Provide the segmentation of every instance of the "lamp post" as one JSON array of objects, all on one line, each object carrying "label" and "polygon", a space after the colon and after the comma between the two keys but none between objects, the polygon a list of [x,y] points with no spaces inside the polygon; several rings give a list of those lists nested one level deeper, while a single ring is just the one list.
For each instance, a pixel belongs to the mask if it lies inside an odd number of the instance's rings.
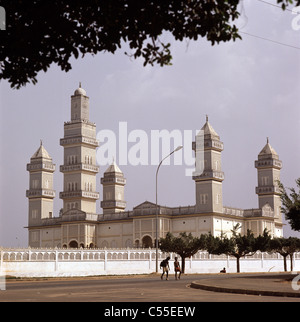
[{"label": "lamp post", "polygon": [[157,168],[156,173],[156,274],[158,271],[158,211],[158,197],[157,199],[158,193],[158,172],[160,167],[163,161],[169,157],[174,153],[182,149],[183,147],[184,146],[179,146],[164,158],[161,160]]}]

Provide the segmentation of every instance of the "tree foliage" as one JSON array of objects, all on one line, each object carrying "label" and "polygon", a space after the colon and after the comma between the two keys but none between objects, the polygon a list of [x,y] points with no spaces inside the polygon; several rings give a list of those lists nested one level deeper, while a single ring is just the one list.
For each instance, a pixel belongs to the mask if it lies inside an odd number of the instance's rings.
[{"label": "tree foliage", "polygon": [[[20,0],[16,1],[4,0],[0,4],[6,9],[6,31],[1,31],[0,46],[0,79],[7,79],[12,87],[19,88],[29,82],[36,83],[38,71],[47,71],[52,63],[58,64],[62,70],[68,72],[71,68],[70,58],[77,58],[88,53],[93,54],[100,52],[114,53],[127,42],[132,52],[127,54],[135,58],[142,57],[145,65],[170,65],[172,58],[169,43],[162,43],[161,38],[162,32],[168,32],[177,40],[205,38],[212,44],[234,40],[241,38],[234,23],[239,16],[238,8],[239,0],[188,0],[184,1],[172,0],[87,0],[83,1],[75,0]],[[300,0],[276,0],[282,4],[283,10],[290,3],[300,4]]]},{"label": "tree foliage", "polygon": [[290,192],[290,196],[288,193],[286,189],[280,181],[278,184],[280,189],[281,195],[282,206],[281,209],[284,214],[286,219],[289,223],[290,224],[292,229],[296,231],[300,231],[300,178],[299,177],[296,181],[297,186],[299,190],[299,192],[296,192],[295,188],[289,188]]},{"label": "tree foliage", "polygon": [[221,235],[220,237],[217,236],[215,237],[209,234],[206,239],[206,248],[209,253],[218,255],[225,254],[236,258],[237,268],[237,272],[240,273],[240,258],[247,256],[251,256],[255,254],[258,250],[262,251],[266,251],[268,249],[268,245],[271,237],[266,229],[262,235],[257,236],[259,237],[254,237],[253,231],[247,230],[247,234],[236,233],[240,227],[238,223],[232,231],[232,235],[229,239],[225,234],[225,236]]},{"label": "tree foliage", "polygon": [[271,252],[276,252],[283,256],[284,264],[284,271],[287,271],[287,257],[290,256],[290,264],[291,262],[290,270],[293,271],[293,254],[298,251],[300,251],[300,239],[295,237],[289,237],[287,238],[282,237],[278,238],[275,238],[271,240],[270,239],[268,250]]},{"label": "tree foliage", "polygon": [[190,233],[188,234],[185,232],[180,233],[178,237],[175,237],[172,233],[168,232],[165,238],[160,239],[159,247],[161,251],[166,252],[173,252],[179,255],[182,260],[182,264],[181,268],[183,274],[185,270],[185,258],[193,256],[196,253],[201,249],[204,249],[205,241],[204,234],[199,238],[194,236]]},{"label": "tree foliage", "polygon": [[291,272],[293,269],[293,257],[294,253],[300,251],[300,239],[295,237],[290,237],[286,238],[282,237],[278,238],[272,238],[269,232],[265,229],[262,234],[255,237],[251,230],[247,230],[245,236],[238,232],[240,225],[238,224],[233,228],[231,237],[224,234],[220,236],[214,236],[210,233],[195,238],[191,233],[187,234],[186,232],[180,233],[178,237],[175,237],[172,233],[168,232],[165,238],[161,238],[159,247],[163,252],[176,253],[182,258],[182,267],[183,273],[185,268],[185,258],[192,256],[200,250],[206,250],[209,254],[220,255],[224,254],[236,258],[237,270],[238,274],[240,271],[240,258],[254,255],[257,251],[273,253],[276,252],[283,256],[284,262],[284,270],[287,271],[287,265],[286,261],[288,256],[290,256],[291,262]]}]

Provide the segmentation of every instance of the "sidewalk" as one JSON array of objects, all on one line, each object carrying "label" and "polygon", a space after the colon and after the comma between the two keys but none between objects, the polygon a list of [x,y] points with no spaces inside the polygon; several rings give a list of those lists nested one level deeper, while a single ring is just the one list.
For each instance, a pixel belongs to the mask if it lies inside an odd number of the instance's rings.
[{"label": "sidewalk", "polygon": [[299,290],[294,290],[292,287],[292,281],[294,277],[298,276],[298,274],[284,273],[259,273],[255,274],[223,274],[207,279],[203,279],[192,282],[191,287],[194,288],[217,292],[256,295],[272,296],[291,297],[298,297],[300,301],[300,283],[294,285],[298,286]]}]

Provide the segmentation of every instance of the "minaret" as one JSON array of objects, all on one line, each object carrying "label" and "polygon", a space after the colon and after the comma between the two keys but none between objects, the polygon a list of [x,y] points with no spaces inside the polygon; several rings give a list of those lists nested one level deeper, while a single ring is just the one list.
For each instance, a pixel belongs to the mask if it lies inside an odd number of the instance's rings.
[{"label": "minaret", "polygon": [[280,179],[280,170],[282,167],[282,161],[279,160],[279,156],[276,152],[271,146],[267,137],[267,143],[258,155],[258,160],[254,162],[257,169],[258,179],[258,185],[256,188],[256,192],[258,195],[259,206],[260,210],[267,202],[270,205],[274,212],[274,216],[277,220],[277,222],[282,222],[281,210],[281,206],[280,191],[277,183]]},{"label": "minaret", "polygon": [[103,214],[112,213],[122,212],[126,207],[126,202],[124,199],[124,187],[126,183],[126,178],[125,180],[124,175],[114,160],[113,162],[105,172],[103,178],[101,178],[101,183],[103,186],[103,201],[101,202],[101,206],[103,209]]},{"label": "minaret", "polygon": [[[53,200],[55,196],[55,192],[53,189],[53,173],[55,170],[55,164],[52,163],[52,159],[44,147],[41,140],[40,146],[30,159],[30,163],[27,164],[27,171],[29,171],[29,190],[26,191],[26,197],[28,197],[29,201],[28,228],[40,225],[42,219],[51,218],[53,217]],[[29,246],[40,246],[39,243],[39,238],[34,238],[38,240],[33,241],[29,233]],[[36,241],[38,244],[34,244]]]},{"label": "minaret", "polygon": [[67,211],[71,209],[75,209],[83,211],[87,213],[96,213],[96,200],[99,199],[99,194],[96,190],[96,178],[99,168],[96,164],[96,149],[98,146],[98,142],[96,139],[96,124],[89,121],[89,97],[86,96],[86,91],[82,89],[80,84],[78,89],[76,89],[73,96],[71,96],[71,121],[64,123],[64,137],[60,141],[60,145],[64,147],[64,165],[60,166],[60,170],[64,175],[64,191],[60,193],[60,198],[63,199],[63,212]]},{"label": "minaret", "polygon": [[222,182],[224,179],[224,174],[221,169],[221,152],[223,149],[223,144],[220,140],[219,136],[208,121],[208,116],[206,116],[206,122],[202,128],[196,136],[193,146],[196,156],[196,170],[193,174],[193,180],[195,180],[196,186],[196,211],[199,213],[215,212],[222,213],[223,209],[222,192]]}]

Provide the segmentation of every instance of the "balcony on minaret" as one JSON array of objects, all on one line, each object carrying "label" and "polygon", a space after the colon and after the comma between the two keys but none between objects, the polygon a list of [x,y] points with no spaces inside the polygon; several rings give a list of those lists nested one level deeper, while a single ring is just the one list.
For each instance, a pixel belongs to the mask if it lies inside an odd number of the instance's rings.
[{"label": "balcony on minaret", "polygon": [[99,193],[97,192],[88,191],[82,190],[78,190],[76,191],[68,191],[60,192],[60,197],[61,199],[74,198],[74,197],[79,198],[84,198],[98,200],[99,198]]},{"label": "balcony on minaret", "polygon": [[279,187],[275,185],[272,185],[268,186],[262,186],[256,187],[256,194],[262,195],[263,194],[276,194],[280,195],[281,193],[281,191]]},{"label": "balcony on minaret", "polygon": [[44,162],[42,163],[38,162],[36,163],[28,163],[27,166],[27,171],[34,171],[43,170],[51,172],[54,172],[55,170],[55,164],[48,162]]},{"label": "balcony on minaret", "polygon": [[220,171],[212,170],[206,170],[205,168],[201,174],[197,174],[197,172],[194,172],[193,175],[193,180],[198,181],[207,180],[211,180],[222,181],[225,179],[224,172]]},{"label": "balcony on minaret", "polygon": [[65,146],[75,144],[84,144],[89,145],[94,147],[98,147],[99,145],[99,141],[93,138],[82,136],[76,136],[78,137],[62,138],[60,140],[60,144],[61,146]]},{"label": "balcony on minaret", "polygon": [[102,178],[101,179],[101,184],[114,184],[125,185],[126,183],[126,179],[124,177],[118,176],[106,176]]},{"label": "balcony on minaret", "polygon": [[[196,150],[201,149],[199,150],[210,149],[215,150],[220,152],[223,151],[224,147],[224,143],[219,140],[211,139],[204,139],[203,144],[200,148],[199,148],[194,140],[192,143],[192,150],[196,152]],[[201,143],[202,145],[202,142]]]},{"label": "balcony on minaret", "polygon": [[109,208],[114,209],[118,212],[125,209],[127,204],[126,201],[122,200],[105,200],[101,201],[101,207],[104,208],[108,209]]},{"label": "balcony on minaret", "polygon": [[49,189],[29,189],[31,190],[26,190],[26,197],[31,198],[41,198],[39,197],[47,198],[51,198],[51,199],[55,197],[55,190]]},{"label": "balcony on minaret", "polygon": [[205,138],[204,143],[204,148],[209,148],[214,150],[219,151],[221,152],[224,148],[224,146],[223,142],[222,142],[218,140],[212,140],[214,139],[206,140]]},{"label": "balcony on minaret", "polygon": [[79,164],[61,165],[60,168],[60,172],[68,172],[82,170],[90,172],[97,173],[99,172],[99,166],[91,164],[83,163],[77,163]]},{"label": "balcony on minaret", "polygon": [[272,167],[277,169],[281,169],[282,167],[282,161],[276,159],[272,159],[271,158],[267,159],[264,159],[255,161],[255,168],[268,168]]}]

